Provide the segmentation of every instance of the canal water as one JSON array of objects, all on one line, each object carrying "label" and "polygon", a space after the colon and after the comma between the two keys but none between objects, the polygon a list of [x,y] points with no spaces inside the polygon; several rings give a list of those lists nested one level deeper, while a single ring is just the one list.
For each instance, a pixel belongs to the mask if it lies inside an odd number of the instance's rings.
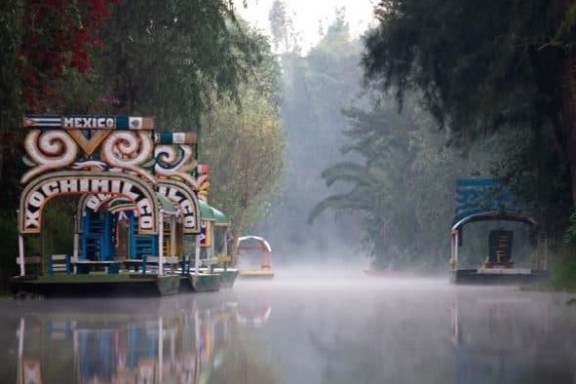
[{"label": "canal water", "polygon": [[225,291],[154,299],[4,300],[0,302],[0,339],[3,357],[0,361],[0,383],[170,383],[299,384],[334,383],[351,384],[376,383],[576,383],[576,294],[525,291],[514,287],[465,287],[449,285],[447,278],[368,277],[359,272],[324,274],[316,273],[299,274],[278,272],[275,280],[263,281],[238,280],[233,288]]}]

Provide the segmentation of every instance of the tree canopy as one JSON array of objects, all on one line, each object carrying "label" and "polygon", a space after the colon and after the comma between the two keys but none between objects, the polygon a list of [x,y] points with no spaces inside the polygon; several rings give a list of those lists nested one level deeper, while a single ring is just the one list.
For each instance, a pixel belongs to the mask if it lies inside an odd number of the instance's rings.
[{"label": "tree canopy", "polygon": [[[2,138],[0,157],[0,188],[3,192],[0,213],[0,225],[16,228],[15,215],[20,186],[22,131],[19,127],[23,113],[54,114],[107,114],[155,116],[157,129],[165,131],[196,131],[201,137],[212,133],[200,130],[203,121],[221,137],[235,131],[248,143],[278,150],[273,160],[263,165],[263,173],[270,171],[269,178],[258,182],[261,189],[268,191],[274,189],[283,154],[281,129],[275,119],[278,97],[274,71],[263,62],[270,59],[264,36],[248,29],[247,25],[235,15],[237,2],[226,0],[157,1],[149,0],[134,2],[118,0],[64,0],[40,2],[31,0],[7,0],[0,3],[0,81],[0,134]],[[209,157],[221,165],[228,153],[219,150],[220,143],[207,140],[203,143],[205,150],[217,155]],[[0,243],[10,253],[15,254],[16,239],[10,233]],[[255,124],[256,138],[249,140],[245,134],[250,124]],[[218,127],[209,126],[210,116],[221,113]],[[244,111],[244,126],[239,123],[238,110]],[[268,129],[262,142],[259,128]],[[263,204],[264,198],[249,203],[256,205]],[[277,140],[276,147],[267,140]],[[13,266],[13,258],[6,264]]]},{"label": "tree canopy", "polygon": [[542,0],[481,2],[474,0],[457,1],[453,0],[386,0],[380,2],[376,12],[380,24],[365,36],[365,50],[362,61],[368,83],[376,84],[382,91],[393,91],[401,105],[407,91],[416,90],[423,94],[425,108],[434,115],[438,123],[449,131],[452,142],[460,146],[484,138],[486,134],[499,130],[513,128],[522,145],[521,160],[516,156],[511,157],[501,173],[520,190],[532,191],[524,196],[534,204],[562,206],[564,212],[558,220],[566,222],[571,192],[573,204],[576,194],[576,124],[574,102],[575,79],[573,70],[574,56],[570,31],[566,3]]},{"label": "tree canopy", "polygon": [[278,103],[279,91],[278,79],[280,75],[278,64],[267,43],[262,41],[261,51],[264,58],[252,75],[242,82],[238,90],[242,103],[241,108],[225,100],[214,101],[210,112],[203,115],[202,119],[203,133],[200,144],[199,158],[210,165],[213,170],[210,177],[211,182],[210,201],[226,212],[232,222],[231,233],[234,239],[247,233],[261,219],[269,214],[271,201],[278,191],[283,176],[285,156],[285,141]]}]

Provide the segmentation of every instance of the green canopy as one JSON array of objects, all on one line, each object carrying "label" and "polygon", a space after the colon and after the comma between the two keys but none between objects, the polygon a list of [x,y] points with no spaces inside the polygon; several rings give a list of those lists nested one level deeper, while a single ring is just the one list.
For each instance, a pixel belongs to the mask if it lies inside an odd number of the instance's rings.
[{"label": "green canopy", "polygon": [[201,216],[201,220],[208,221],[215,221],[215,224],[221,226],[226,226],[230,224],[227,218],[224,213],[217,209],[209,205],[203,200],[198,200],[200,208]]},{"label": "green canopy", "polygon": [[223,226],[227,226],[230,224],[227,218],[224,213],[213,207],[211,207],[215,218],[216,224],[216,225]]},{"label": "green canopy", "polygon": [[208,221],[215,221],[216,219],[214,215],[213,210],[205,201],[199,199],[198,202],[199,203],[201,220]]}]

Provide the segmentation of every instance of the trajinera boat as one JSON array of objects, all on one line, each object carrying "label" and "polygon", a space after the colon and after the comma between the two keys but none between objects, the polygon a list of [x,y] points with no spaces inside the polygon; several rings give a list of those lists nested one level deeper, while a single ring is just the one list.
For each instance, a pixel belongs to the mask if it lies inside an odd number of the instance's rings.
[{"label": "trajinera boat", "polygon": [[547,249],[546,238],[537,221],[524,210],[522,206],[498,180],[490,178],[457,179],[456,194],[456,211],[451,229],[451,281],[458,284],[524,284],[537,282],[547,278]]},{"label": "trajinera boat", "polygon": [[[271,265],[272,257],[272,250],[268,242],[264,238],[257,236],[244,236],[238,238],[237,243],[239,278],[274,278],[274,272]],[[259,260],[254,260],[255,257]]]},{"label": "trajinera boat", "polygon": [[[10,278],[11,288],[17,294],[37,294],[45,297],[60,296],[157,296],[174,295],[189,287],[196,291],[219,289],[223,275],[229,278],[229,285],[233,284],[234,272],[200,271],[201,267],[214,268],[218,261],[215,248],[212,240],[216,235],[222,237],[228,224],[225,215],[200,199],[203,185],[207,185],[208,167],[197,162],[197,135],[193,132],[159,132],[155,130],[153,118],[133,116],[51,116],[29,115],[24,117],[21,127],[27,131],[24,141],[26,170],[21,179],[22,189],[18,214],[18,275]],[[52,200],[63,197],[76,206],[76,212],[71,222],[46,223],[42,213]],[[71,230],[73,237],[69,244],[59,244],[49,248],[34,245],[57,226],[62,230]]]}]

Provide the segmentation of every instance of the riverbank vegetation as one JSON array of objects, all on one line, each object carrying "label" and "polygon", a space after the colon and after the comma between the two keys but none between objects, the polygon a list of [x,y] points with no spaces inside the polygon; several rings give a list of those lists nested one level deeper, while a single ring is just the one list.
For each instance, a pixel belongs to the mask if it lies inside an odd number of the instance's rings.
[{"label": "riverbank vegetation", "polygon": [[357,214],[376,267],[395,266],[442,266],[449,252],[448,235],[454,211],[454,188],[457,177],[496,177],[505,181],[541,225],[549,240],[554,287],[569,287],[573,278],[572,261],[575,257],[572,234],[574,230],[570,217],[574,211],[576,163],[574,140],[576,136],[575,76],[572,70],[576,55],[574,48],[574,16],[575,4],[534,0],[528,4],[511,2],[478,5],[475,1],[437,1],[382,0],[376,8],[377,25],[363,36],[362,66],[365,80],[364,97],[357,105],[348,106],[344,113],[351,123],[344,133],[348,140],[341,150],[361,156],[353,161],[336,162],[321,175],[329,187],[344,183],[350,187],[324,198],[312,210],[309,218],[312,222],[326,209]]}]

